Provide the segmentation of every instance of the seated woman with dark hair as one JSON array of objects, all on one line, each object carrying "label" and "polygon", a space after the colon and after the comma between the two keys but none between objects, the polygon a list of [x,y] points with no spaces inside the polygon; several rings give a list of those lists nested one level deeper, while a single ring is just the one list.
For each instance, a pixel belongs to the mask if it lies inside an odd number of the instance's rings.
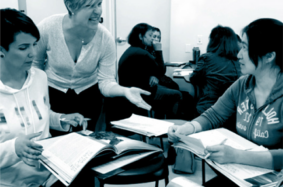
[{"label": "seated woman with dark hair", "polygon": [[[282,142],[283,134],[283,61],[282,57],[283,51],[283,47],[282,43],[283,39],[283,22],[274,19],[264,18],[253,21],[243,29],[242,40],[242,47],[238,55],[241,71],[245,76],[239,79],[231,86],[224,93],[213,106],[206,111],[200,116],[192,121],[187,123],[182,126],[173,126],[169,128],[168,133],[169,140],[173,142],[179,141],[176,133],[187,135],[203,131],[220,127],[231,115],[236,114],[236,121],[230,125],[235,127],[238,134],[254,143],[270,149],[266,151],[245,151],[233,148],[227,145],[223,145],[207,146],[206,151],[211,153],[209,159],[219,163],[237,163],[278,170],[283,169],[283,146]],[[231,186],[225,184],[223,178],[218,181],[225,186]],[[218,186],[219,184],[211,184],[211,186]]]},{"label": "seated woman with dark hair", "polygon": [[187,106],[189,111],[186,115],[186,119],[190,120],[198,116],[214,104],[217,100],[224,92],[229,86],[239,78],[240,74],[240,68],[239,63],[237,58],[237,54],[239,50],[237,36],[232,29],[228,27],[224,27],[219,25],[212,29],[209,39],[210,38],[207,48],[207,53],[201,55],[198,62],[196,68],[190,77],[190,82],[194,85],[195,91],[195,96],[192,100],[190,106]]},{"label": "seated woman with dark hair", "polygon": [[[42,146],[34,142],[40,140],[45,139],[50,137],[50,128],[62,131],[69,131],[70,124],[74,126],[81,125],[84,118],[81,114],[76,113],[72,114],[62,114],[56,113],[50,110],[47,76],[43,71],[32,67],[32,62],[35,56],[35,47],[40,37],[39,31],[31,19],[24,14],[14,9],[0,9],[1,18],[0,61],[0,140],[0,171],[1,175],[0,186],[50,186],[58,179],[48,171],[45,167],[41,166],[38,160],[43,150]],[[63,118],[67,119],[70,123],[62,122]],[[72,186],[76,186],[79,184],[75,182]],[[90,181],[94,178],[84,179]]]},{"label": "seated woman with dark hair", "polygon": [[[159,80],[164,74],[166,70],[163,60],[161,42],[154,42],[153,37],[153,27],[145,23],[140,23],[135,26],[132,30],[128,37],[128,41],[131,46],[127,49],[121,57],[119,61],[119,66],[118,71],[119,81],[120,85],[127,87],[137,87],[151,92],[151,96],[144,96],[145,101],[152,105],[154,111],[161,111],[168,115],[173,115],[174,107],[179,100],[181,99],[182,95],[180,91],[164,87],[162,90],[162,98],[159,99],[160,102],[155,102],[155,97],[158,90],[158,85]],[[151,54],[145,49],[146,47],[153,48],[155,53],[155,57]]]}]

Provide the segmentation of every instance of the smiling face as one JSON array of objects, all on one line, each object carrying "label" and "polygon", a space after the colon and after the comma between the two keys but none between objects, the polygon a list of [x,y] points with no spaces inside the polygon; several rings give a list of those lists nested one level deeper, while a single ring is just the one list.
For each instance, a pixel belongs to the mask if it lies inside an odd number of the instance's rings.
[{"label": "smiling face", "polygon": [[101,18],[102,12],[102,0],[92,0],[88,1],[79,9],[75,11],[73,16],[78,24],[91,29],[96,29],[99,22]]},{"label": "smiling face", "polygon": [[161,36],[160,32],[156,31],[154,31],[152,37],[153,35],[153,40],[157,42],[160,42],[161,40]]},{"label": "smiling face", "polygon": [[30,69],[34,58],[35,52],[35,45],[37,44],[37,40],[33,35],[21,32],[16,34],[15,33],[14,41],[9,45],[9,49],[7,52],[2,46],[1,49],[1,54],[5,55],[2,57],[1,61],[4,61],[6,68],[13,69],[17,71],[26,71]]},{"label": "smiling face", "polygon": [[[242,74],[255,74],[255,72],[257,68],[250,58],[249,56],[248,47],[248,39],[246,33],[243,34],[242,43],[242,47],[237,56],[239,60],[240,65]],[[257,64],[260,65],[260,64],[261,63]]]},{"label": "smiling face", "polygon": [[153,37],[152,38],[153,32],[152,30],[148,30],[145,34],[146,35],[142,36],[141,35],[140,33],[140,38],[142,41],[142,42],[145,46],[152,47]]}]

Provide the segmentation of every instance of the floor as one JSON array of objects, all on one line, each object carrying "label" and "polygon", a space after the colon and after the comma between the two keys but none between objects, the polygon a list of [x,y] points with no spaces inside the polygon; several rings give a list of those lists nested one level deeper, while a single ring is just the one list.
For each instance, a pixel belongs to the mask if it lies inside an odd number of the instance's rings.
[{"label": "floor", "polygon": [[[172,172],[172,166],[169,166],[169,181],[176,177],[183,176],[194,182],[199,183],[197,184],[202,184],[202,169],[201,160],[196,159],[197,167],[196,165],[196,170],[194,174],[176,174]],[[212,179],[210,178],[214,178],[216,175],[210,168],[210,167],[206,165],[206,181]],[[150,182],[152,183],[147,183],[130,185],[126,185],[126,186],[133,187],[153,187],[155,186],[155,182]],[[164,150],[164,156],[167,157],[167,150],[168,152],[169,144],[167,138],[163,138]],[[155,139],[149,140],[150,145],[151,144],[160,144],[160,142],[159,138],[153,138]],[[159,187],[165,187],[165,183],[164,180],[160,180],[162,181],[159,181]],[[105,187],[109,186],[110,187],[120,187],[123,185],[105,185]],[[97,181],[96,183],[96,187],[99,187],[99,185]],[[132,137],[135,139],[137,139],[137,137]]]}]

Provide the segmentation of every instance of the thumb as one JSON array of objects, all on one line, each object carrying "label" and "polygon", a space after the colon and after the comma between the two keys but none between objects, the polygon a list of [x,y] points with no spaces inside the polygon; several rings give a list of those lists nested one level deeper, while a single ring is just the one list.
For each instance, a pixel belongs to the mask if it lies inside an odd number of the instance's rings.
[{"label": "thumb", "polygon": [[37,133],[34,133],[27,135],[27,138],[30,140],[41,135],[42,133],[42,131],[41,131]]},{"label": "thumb", "polygon": [[139,88],[140,94],[149,95],[151,95],[151,93],[147,91],[140,89]]},{"label": "thumb", "polygon": [[207,151],[212,152],[216,152],[220,151],[221,147],[221,145],[215,145],[213,146],[207,146],[206,149]]}]

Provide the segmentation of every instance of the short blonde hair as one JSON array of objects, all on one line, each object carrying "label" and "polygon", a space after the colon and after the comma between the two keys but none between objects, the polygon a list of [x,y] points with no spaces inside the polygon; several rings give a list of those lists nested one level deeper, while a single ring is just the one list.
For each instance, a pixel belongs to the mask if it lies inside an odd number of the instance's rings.
[{"label": "short blonde hair", "polygon": [[71,9],[70,11],[67,5],[67,3],[71,4],[69,5],[72,10],[74,11],[80,9],[84,4],[93,2],[95,0],[64,0],[64,3],[67,9],[70,16],[72,15]]}]

